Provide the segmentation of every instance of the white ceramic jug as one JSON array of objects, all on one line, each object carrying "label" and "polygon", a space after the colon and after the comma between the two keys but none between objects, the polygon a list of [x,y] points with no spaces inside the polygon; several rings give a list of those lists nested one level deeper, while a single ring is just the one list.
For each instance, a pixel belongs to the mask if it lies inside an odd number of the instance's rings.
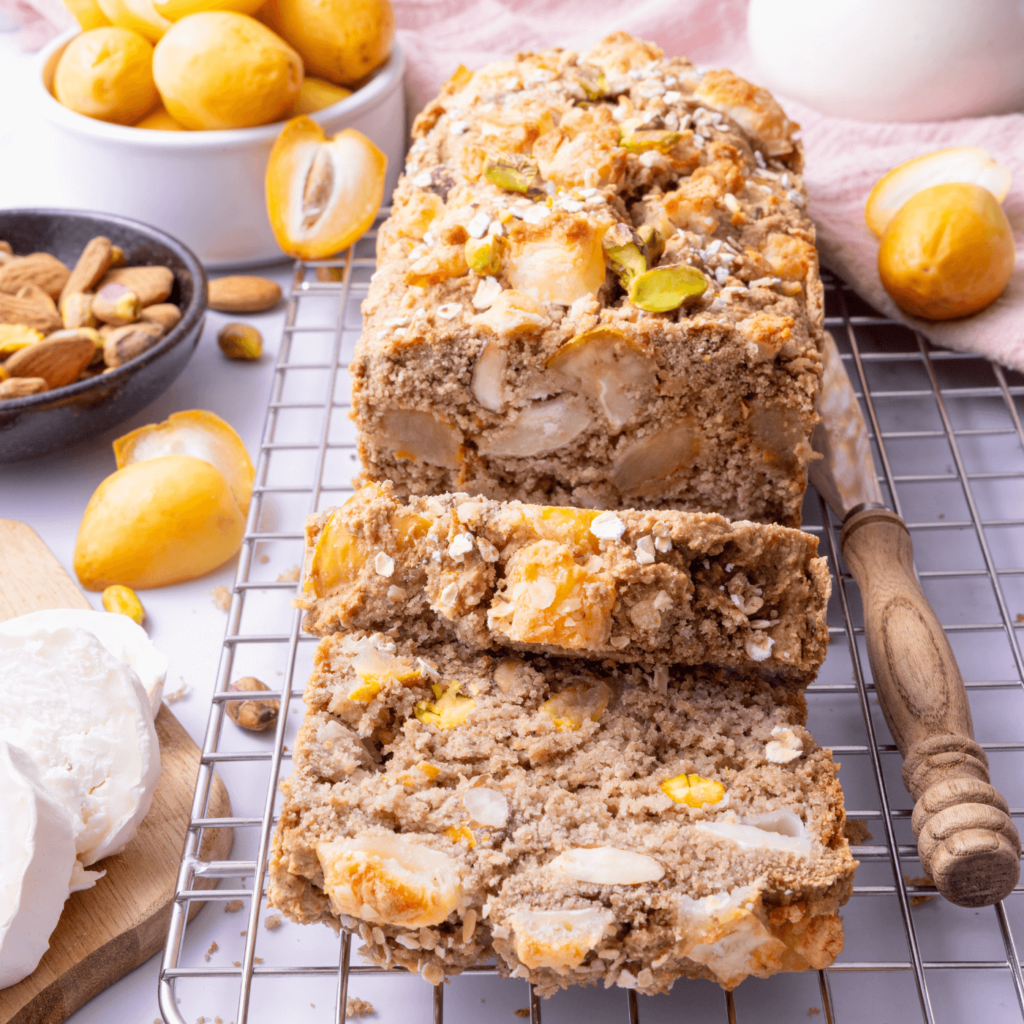
[{"label": "white ceramic jug", "polygon": [[764,85],[830,115],[863,120],[894,121],[926,121],[1024,110],[1024,0],[749,0],[748,39]]}]

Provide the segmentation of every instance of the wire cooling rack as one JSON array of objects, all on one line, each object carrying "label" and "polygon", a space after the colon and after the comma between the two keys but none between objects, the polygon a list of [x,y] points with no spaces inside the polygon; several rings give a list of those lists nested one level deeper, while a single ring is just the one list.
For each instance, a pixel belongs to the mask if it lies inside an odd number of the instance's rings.
[{"label": "wire cooling rack", "polygon": [[[900,779],[901,760],[881,715],[867,663],[859,594],[837,553],[839,524],[812,490],[805,505],[805,528],[819,535],[833,571],[829,659],[808,692],[809,728],[837,756],[849,817],[861,823],[854,851],[861,863],[852,898],[845,909],[846,949],[829,970],[746,981],[731,995],[708,982],[679,982],[668,996],[646,997],[627,990],[577,989],[541,1002],[523,981],[504,980],[485,967],[430,990],[421,978],[360,964],[348,936],[283,922],[263,905],[267,856],[279,800],[278,781],[287,771],[315,641],[301,633],[299,613],[290,608],[297,572],[275,579],[269,565],[301,564],[303,516],[345,500],[356,468],[347,365],[360,329],[359,306],[374,268],[374,231],[341,259],[296,265],[207,731],[160,979],[160,1007],[167,1024],[342,1021],[349,996],[372,1001],[375,1024],[515,1020],[617,1022],[787,1022],[816,1017],[830,1024],[985,1021],[991,1024],[1024,1020],[1024,983],[1015,935],[1024,934],[1023,886],[997,907],[969,911],[946,903],[922,875],[910,824],[912,802]],[[991,760],[993,782],[1008,799],[1019,828],[1024,811],[1024,668],[1018,634],[1024,625],[1024,442],[1019,406],[1024,400],[1024,378],[976,357],[932,349],[920,336],[874,313],[837,279],[826,276],[826,318],[865,408],[884,494],[911,528],[921,582],[949,635],[967,683],[978,738]],[[230,682],[248,674],[265,680],[282,705],[275,735],[244,733],[225,717]],[[235,829],[232,859],[214,863],[200,858],[203,833],[214,828]],[[225,778],[236,811],[231,819],[207,816],[213,772]],[[206,909],[189,922],[189,908],[198,902]],[[217,879],[217,890],[198,888]]]}]

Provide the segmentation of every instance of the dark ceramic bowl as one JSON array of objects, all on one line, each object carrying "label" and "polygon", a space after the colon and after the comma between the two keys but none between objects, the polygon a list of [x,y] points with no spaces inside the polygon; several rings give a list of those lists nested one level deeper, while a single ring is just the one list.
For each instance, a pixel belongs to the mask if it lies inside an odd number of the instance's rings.
[{"label": "dark ceramic bowl", "polygon": [[42,251],[53,254],[72,268],[88,240],[102,234],[124,250],[127,265],[163,265],[174,271],[175,281],[170,300],[182,309],[182,319],[156,346],[124,365],[95,377],[36,395],[0,401],[0,463],[49,454],[88,439],[129,418],[164,392],[184,369],[200,338],[207,301],[207,279],[199,260],[186,246],[162,231],[123,217],[72,210],[25,209],[0,211],[0,238],[10,243],[16,255]]}]

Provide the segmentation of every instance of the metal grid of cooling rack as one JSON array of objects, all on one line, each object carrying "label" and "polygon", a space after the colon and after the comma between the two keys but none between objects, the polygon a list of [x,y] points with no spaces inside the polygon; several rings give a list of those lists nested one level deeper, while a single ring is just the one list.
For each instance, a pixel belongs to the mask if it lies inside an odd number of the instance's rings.
[{"label": "metal grid of cooling rack", "polygon": [[[892,1021],[952,1022],[982,1020],[996,1024],[1024,1019],[1024,982],[1014,934],[1024,934],[1024,885],[994,909],[966,910],[947,904],[923,878],[909,822],[912,803],[900,780],[901,761],[880,713],[867,664],[859,595],[838,554],[839,524],[812,491],[805,505],[805,528],[819,535],[836,583],[828,615],[832,645],[821,675],[808,691],[809,728],[838,758],[849,817],[863,823],[853,851],[862,863],[845,917],[847,947],[829,970],[746,981],[731,995],[706,982],[680,982],[668,996],[638,997],[633,991],[580,989],[540,1002],[522,981],[503,980],[486,967],[429,991],[421,979],[355,963],[349,936],[262,919],[266,861],[278,802],[277,785],[295,733],[314,641],[300,632],[300,615],[289,607],[295,581],[270,578],[267,563],[301,562],[303,516],[345,500],[355,468],[354,433],[348,419],[347,362],[360,329],[359,306],[374,268],[372,231],[340,260],[296,264],[256,474],[256,483],[235,583],[160,980],[160,1007],[167,1023],[343,1020],[347,996],[371,997],[378,1021],[511,1021],[513,1010],[535,1022],[591,1021],[790,1021],[819,1015],[827,1024]],[[1024,378],[976,357],[934,350],[918,335],[874,313],[836,279],[826,278],[826,317],[866,411],[884,494],[911,527],[921,582],[949,634],[968,685],[977,736],[992,762],[993,783],[1005,794],[1018,821],[1024,816],[1024,665],[1017,631],[1024,628],[1024,543],[1024,432],[1017,404],[1024,402]],[[244,734],[225,718],[229,683],[243,674],[276,679],[281,711],[274,736]],[[210,863],[200,856],[203,832],[216,827],[236,830],[231,860]],[[207,816],[214,771],[224,778],[236,809],[232,818]],[[187,910],[196,902],[207,908],[191,922]]]}]

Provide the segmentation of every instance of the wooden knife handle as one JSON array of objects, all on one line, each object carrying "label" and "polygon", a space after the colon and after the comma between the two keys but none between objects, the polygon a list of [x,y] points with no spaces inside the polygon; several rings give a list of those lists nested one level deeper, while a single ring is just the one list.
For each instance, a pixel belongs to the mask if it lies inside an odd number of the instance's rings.
[{"label": "wooden knife handle", "polygon": [[988,760],[975,740],[967,694],[950,644],[914,573],[911,537],[901,518],[887,509],[866,509],[847,518],[842,531],[841,549],[862,594],[867,647],[873,678],[885,719],[904,758],[903,780],[916,802],[912,822],[923,868],[945,898],[963,907],[991,905],[1009,894],[1019,879],[1021,844],[1004,799],[990,783]]}]

